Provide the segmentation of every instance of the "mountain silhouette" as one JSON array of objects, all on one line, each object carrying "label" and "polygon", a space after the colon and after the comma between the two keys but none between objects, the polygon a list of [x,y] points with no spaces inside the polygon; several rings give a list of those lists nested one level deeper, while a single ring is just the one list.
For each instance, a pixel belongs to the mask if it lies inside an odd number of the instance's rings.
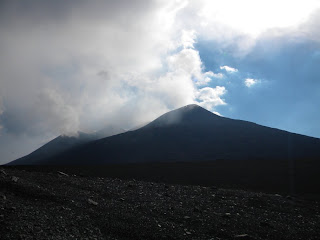
[{"label": "mountain silhouette", "polygon": [[30,155],[27,159],[23,158],[12,162],[13,165],[25,164],[52,165],[89,165],[135,163],[170,162],[193,162],[219,160],[246,160],[250,159],[263,160],[285,159],[289,158],[298,159],[320,158],[320,139],[296,134],[281,130],[263,126],[250,122],[239,120],[235,120],[219,116],[197,105],[193,104],[174,110],[163,115],[143,127],[136,130],[127,132],[74,146],[58,154],[39,159]]},{"label": "mountain silhouette", "polygon": [[90,134],[82,132],[78,132],[75,136],[60,135],[33,152],[10,163],[13,164],[17,163],[20,165],[38,164],[47,159],[52,158],[68,150],[95,140],[125,132],[125,130],[112,126],[108,126],[98,131]]}]

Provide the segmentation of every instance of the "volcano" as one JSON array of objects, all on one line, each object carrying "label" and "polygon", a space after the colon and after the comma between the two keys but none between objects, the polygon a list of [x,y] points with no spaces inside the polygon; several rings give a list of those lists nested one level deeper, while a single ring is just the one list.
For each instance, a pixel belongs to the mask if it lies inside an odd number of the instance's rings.
[{"label": "volcano", "polygon": [[39,159],[31,156],[27,159],[23,158],[13,161],[12,165],[30,164],[39,165],[98,165],[111,164],[167,162],[192,162],[222,160],[271,160],[292,158],[293,159],[320,159],[320,139],[314,138],[260,125],[250,122],[231,119],[219,116],[197,105],[192,104],[166,113],[145,126],[139,129],[96,140],[89,141],[65,150],[50,156]]}]

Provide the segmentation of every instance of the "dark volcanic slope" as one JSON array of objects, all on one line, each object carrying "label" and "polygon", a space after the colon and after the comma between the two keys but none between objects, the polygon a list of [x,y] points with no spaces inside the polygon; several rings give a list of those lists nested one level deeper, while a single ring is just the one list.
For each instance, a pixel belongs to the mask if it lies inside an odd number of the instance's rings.
[{"label": "dark volcanic slope", "polygon": [[55,156],[73,148],[90,142],[96,140],[118,134],[125,131],[122,129],[116,128],[112,126],[109,126],[95,133],[90,134],[79,132],[77,136],[67,136],[61,135],[52,140],[33,152],[29,154],[10,163],[11,164],[18,164],[22,165],[37,164],[40,162],[45,161],[46,159],[55,157]]},{"label": "dark volcanic slope", "polygon": [[[289,156],[296,158],[320,158],[320,139],[309,137],[271,128],[240,120],[234,120],[218,116],[196,105],[188,105],[188,106],[172,111],[160,117],[144,127],[134,131],[128,132],[89,143],[65,152],[53,158],[48,158],[41,161],[33,161],[34,164],[92,164],[152,162],[171,161],[169,162],[182,161],[203,161],[221,159],[235,160],[240,159],[285,159]],[[21,164],[18,160],[13,164]]]},{"label": "dark volcanic slope", "polygon": [[0,236],[1,240],[12,239],[127,239],[133,240],[138,239],[217,239],[225,240],[229,239],[276,240],[283,239],[292,240],[299,239],[303,240],[320,239],[320,209],[319,202],[299,199],[272,194],[256,193],[245,191],[218,189],[214,187],[189,186],[115,179],[96,177],[89,177],[60,173],[56,171],[42,171],[40,166],[34,171],[20,169],[16,167],[0,168]]}]

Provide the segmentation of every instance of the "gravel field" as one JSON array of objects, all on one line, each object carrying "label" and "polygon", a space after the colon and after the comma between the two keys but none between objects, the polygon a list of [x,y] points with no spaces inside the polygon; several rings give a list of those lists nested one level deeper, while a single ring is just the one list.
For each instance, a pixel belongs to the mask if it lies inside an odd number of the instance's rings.
[{"label": "gravel field", "polygon": [[320,209],[319,202],[280,195],[218,188],[214,187],[175,185],[164,183],[157,183],[101,177],[92,177],[70,174],[55,169],[51,172],[38,170],[30,171],[12,167],[0,167],[0,239],[7,239],[205,239],[209,240],[222,239],[320,239]]}]

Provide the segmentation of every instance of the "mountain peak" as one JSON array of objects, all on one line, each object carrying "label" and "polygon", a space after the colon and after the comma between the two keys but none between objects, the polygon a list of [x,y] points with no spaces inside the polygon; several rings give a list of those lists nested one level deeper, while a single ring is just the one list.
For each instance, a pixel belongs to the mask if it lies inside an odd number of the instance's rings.
[{"label": "mountain peak", "polygon": [[145,127],[163,127],[173,125],[193,125],[212,123],[212,120],[215,119],[220,118],[219,116],[203,108],[196,104],[190,104],[183,107],[176,109],[164,114],[150,123]]},{"label": "mountain peak", "polygon": [[178,109],[183,109],[184,108],[188,109],[199,108],[203,108],[196,104],[189,104],[185,106]]}]

